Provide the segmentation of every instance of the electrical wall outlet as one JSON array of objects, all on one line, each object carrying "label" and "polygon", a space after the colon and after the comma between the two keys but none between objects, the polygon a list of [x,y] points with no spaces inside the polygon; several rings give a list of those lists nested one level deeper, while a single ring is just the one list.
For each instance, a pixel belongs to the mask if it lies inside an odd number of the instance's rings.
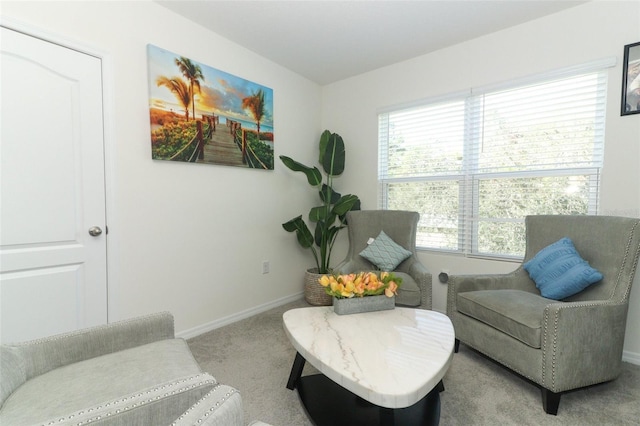
[{"label": "electrical wall outlet", "polygon": [[268,260],[262,262],[262,274],[268,274],[270,271],[270,263]]}]

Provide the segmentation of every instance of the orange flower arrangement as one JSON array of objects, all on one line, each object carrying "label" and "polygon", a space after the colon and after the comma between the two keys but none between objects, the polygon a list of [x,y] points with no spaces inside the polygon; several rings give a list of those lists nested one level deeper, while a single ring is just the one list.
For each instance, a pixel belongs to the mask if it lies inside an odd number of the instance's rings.
[{"label": "orange flower arrangement", "polygon": [[380,274],[373,272],[361,272],[342,275],[324,275],[317,281],[324,287],[327,294],[339,298],[345,298],[360,297],[385,294],[388,298],[397,295],[397,291],[402,282],[402,278],[396,277],[393,273],[387,272],[380,272]]}]

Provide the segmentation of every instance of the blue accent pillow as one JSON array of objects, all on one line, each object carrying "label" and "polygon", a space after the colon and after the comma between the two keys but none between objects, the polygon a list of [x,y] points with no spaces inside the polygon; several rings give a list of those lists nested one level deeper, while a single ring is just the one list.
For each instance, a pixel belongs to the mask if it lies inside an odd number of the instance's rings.
[{"label": "blue accent pillow", "polygon": [[523,268],[527,271],[541,293],[543,297],[556,300],[561,300],[578,293],[593,284],[603,279],[603,275],[597,270],[591,267],[588,262],[581,258],[570,238],[565,237],[542,249],[530,260],[523,264]]},{"label": "blue accent pillow", "polygon": [[399,245],[383,232],[382,230],[374,241],[369,244],[365,249],[360,252],[360,255],[368,260],[382,271],[392,271],[403,261],[412,255],[412,252]]}]

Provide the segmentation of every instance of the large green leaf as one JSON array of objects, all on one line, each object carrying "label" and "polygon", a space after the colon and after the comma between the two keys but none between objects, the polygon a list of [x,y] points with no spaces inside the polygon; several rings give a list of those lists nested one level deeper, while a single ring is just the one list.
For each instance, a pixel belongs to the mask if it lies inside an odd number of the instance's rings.
[{"label": "large green leaf", "polygon": [[321,189],[319,192],[320,199],[325,203],[329,200],[329,204],[334,204],[341,198],[341,194],[337,192],[332,188],[325,184],[323,184]]},{"label": "large green leaf", "polygon": [[[349,211],[352,211],[361,210],[361,200],[360,202],[359,198]],[[346,213],[348,213],[348,211],[343,214],[339,215],[339,218],[340,222],[346,225],[348,225],[347,221],[346,220]]]},{"label": "large green leaf", "polygon": [[322,165],[325,154],[329,140],[332,134],[329,130],[325,130],[322,134],[320,138],[319,145],[319,155],[318,162]]},{"label": "large green leaf", "polygon": [[305,174],[310,185],[315,186],[319,186],[322,182],[322,175],[319,169],[316,167],[311,168],[288,157],[281,154],[280,158],[285,165],[286,166],[293,171],[302,172]]},{"label": "large green leaf", "polygon": [[318,206],[312,208],[309,213],[309,220],[313,222],[317,222],[326,219],[328,214],[330,213],[329,209],[328,209],[324,206]]},{"label": "large green leaf", "polygon": [[323,235],[327,235],[325,229],[326,225],[324,221],[319,221],[316,226],[314,236],[315,240],[315,244],[322,249],[322,239]]},{"label": "large green leaf", "polygon": [[322,163],[325,172],[331,176],[336,176],[343,173],[345,166],[345,148],[343,140],[341,136],[335,133],[334,133],[329,136],[321,163]]},{"label": "large green leaf", "polygon": [[318,224],[315,231],[315,242],[318,247],[322,248],[323,240],[323,235],[324,237],[325,251],[330,251],[330,247],[333,240],[339,229],[331,225],[335,219],[334,215],[332,220],[330,217],[330,222],[321,221]]},{"label": "large green leaf", "polygon": [[345,214],[353,208],[358,203],[359,206],[359,199],[356,195],[349,194],[342,197],[338,201],[334,206],[331,212],[336,215],[341,216]]},{"label": "large green leaf", "polygon": [[287,222],[282,224],[284,229],[289,232],[296,232],[297,239],[301,246],[305,248],[311,247],[314,241],[314,238],[307,226],[303,220],[301,215],[297,217],[292,219]]},{"label": "large green leaf", "polygon": [[327,239],[330,245],[331,244],[332,244],[334,239],[335,239],[339,231],[345,227],[343,226],[333,226],[328,229],[327,234]]}]

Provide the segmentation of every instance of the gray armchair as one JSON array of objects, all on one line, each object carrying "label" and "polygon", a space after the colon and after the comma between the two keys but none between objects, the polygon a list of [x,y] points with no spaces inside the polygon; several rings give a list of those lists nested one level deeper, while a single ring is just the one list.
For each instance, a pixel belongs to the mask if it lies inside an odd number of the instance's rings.
[{"label": "gray armchair", "polygon": [[416,252],[416,235],[419,216],[418,212],[387,210],[361,210],[347,212],[347,219],[349,242],[349,248],[346,258],[334,270],[342,274],[364,271],[371,271],[377,269],[375,265],[360,255],[361,251],[365,249],[370,238],[376,238],[381,230],[400,246],[411,252],[410,256],[396,267],[393,273],[398,276],[402,277],[403,281],[396,298],[396,304],[431,309],[432,305],[432,275],[418,259]]},{"label": "gray armchair", "polygon": [[0,424],[17,426],[50,424],[61,425],[97,424],[105,426],[132,425],[150,426],[171,425],[244,426],[241,395],[234,388],[217,382],[215,378],[201,370],[184,340],[174,337],[173,315],[165,312],[17,344],[4,344],[0,346]]},{"label": "gray armchair", "polygon": [[477,350],[541,387],[544,411],[550,414],[557,414],[561,393],[567,391],[615,379],[620,373],[629,296],[640,253],[640,219],[600,216],[528,216],[526,220],[526,251],[523,264],[534,257],[540,250],[564,237],[569,237],[582,258],[603,274],[603,279],[578,293],[561,301],[544,298],[522,265],[512,273],[496,275],[450,276],[448,290],[447,313],[454,325],[456,336],[456,353],[461,342]]}]

